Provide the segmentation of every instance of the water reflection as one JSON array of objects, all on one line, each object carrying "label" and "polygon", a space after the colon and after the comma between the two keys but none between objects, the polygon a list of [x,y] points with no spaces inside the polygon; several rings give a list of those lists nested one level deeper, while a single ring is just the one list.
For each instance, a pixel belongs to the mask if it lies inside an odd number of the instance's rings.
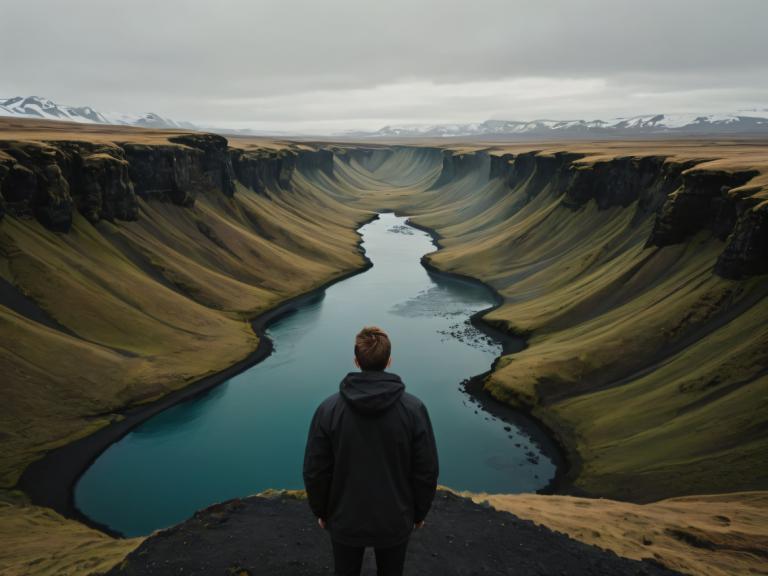
[{"label": "water reflection", "polygon": [[229,385],[228,381],[209,390],[202,394],[183,403],[172,407],[159,414],[134,430],[131,434],[142,438],[168,434],[168,430],[172,430],[177,434],[183,434],[188,427],[195,425],[197,421],[204,417],[207,411],[214,409],[213,404],[225,396]]}]

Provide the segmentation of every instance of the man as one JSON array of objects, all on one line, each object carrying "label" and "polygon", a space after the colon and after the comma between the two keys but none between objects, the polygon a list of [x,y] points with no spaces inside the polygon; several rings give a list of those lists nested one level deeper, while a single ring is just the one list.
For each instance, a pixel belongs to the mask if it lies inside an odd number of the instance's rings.
[{"label": "man", "polygon": [[349,373],[341,382],[340,391],[322,402],[315,413],[310,426],[304,461],[304,480],[310,506],[320,526],[330,532],[337,576],[359,575],[365,547],[375,547],[378,576],[402,575],[407,543],[413,528],[421,528],[435,495],[438,473],[438,459],[434,435],[427,410],[420,400],[407,392],[399,376],[384,370],[391,365],[391,345],[387,334],[378,327],[365,327],[355,338],[355,363],[362,371]]}]

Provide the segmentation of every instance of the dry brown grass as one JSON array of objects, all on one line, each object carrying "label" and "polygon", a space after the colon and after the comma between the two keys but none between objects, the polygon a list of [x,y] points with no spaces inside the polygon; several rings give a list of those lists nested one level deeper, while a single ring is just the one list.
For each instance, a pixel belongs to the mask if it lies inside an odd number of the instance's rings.
[{"label": "dry brown grass", "polygon": [[142,543],[143,538],[117,539],[107,536],[76,521],[66,519],[49,509],[29,505],[20,497],[0,492],[0,574],[7,576],[82,576],[106,572]]},{"label": "dry brown grass", "polygon": [[[191,133],[187,130],[143,128],[137,127],[65,122],[46,120],[24,119],[9,117],[0,117],[0,137],[4,140],[49,142],[54,141],[77,141],[101,143],[127,142],[149,144],[168,144],[168,137]],[[267,138],[259,139],[250,137],[247,142],[271,148],[282,149],[285,145],[276,140]]]},{"label": "dry brown grass", "polygon": [[653,558],[671,569],[698,576],[744,576],[768,573],[768,492],[760,491],[676,498],[642,505],[603,499],[590,499],[562,496],[475,494],[463,493],[478,502],[488,501],[495,509],[503,510],[566,534],[585,543],[614,551],[618,555],[634,559]]}]

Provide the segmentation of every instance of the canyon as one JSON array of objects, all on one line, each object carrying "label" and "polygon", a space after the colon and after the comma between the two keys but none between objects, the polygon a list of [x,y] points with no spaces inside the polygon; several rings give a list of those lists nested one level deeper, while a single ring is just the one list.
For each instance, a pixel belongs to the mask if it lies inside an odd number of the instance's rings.
[{"label": "canyon", "polygon": [[[272,308],[366,267],[356,230],[376,212],[393,211],[435,235],[440,249],[424,257],[426,268],[482,280],[499,294],[502,304],[481,318],[488,327],[526,339],[525,349],[500,355],[487,375],[472,384],[478,397],[527,412],[548,429],[568,459],[556,491],[585,499],[596,519],[601,497],[630,506],[699,495],[699,508],[708,506],[705,495],[728,493],[756,494],[768,488],[768,275],[768,142],[760,139],[515,143],[432,140],[413,142],[291,142],[190,132],[0,119],[0,360],[5,374],[0,419],[2,523],[31,536],[40,529],[57,534],[51,541],[89,540],[87,558],[66,557],[74,565],[108,568],[141,540],[112,539],[80,524],[63,502],[49,502],[34,488],[46,462],[55,462],[57,451],[140,418],[150,409],[218,384],[217,374],[234,366],[244,368],[264,356],[263,327],[250,322]],[[530,518],[547,525],[549,496],[535,496]],[[670,568],[717,574],[688,562],[678,549]],[[745,538],[765,543],[765,520],[742,530]],[[747,503],[766,519],[765,500],[750,496]],[[681,538],[677,542],[692,559],[698,547]],[[46,505],[72,517],[55,516]]]}]

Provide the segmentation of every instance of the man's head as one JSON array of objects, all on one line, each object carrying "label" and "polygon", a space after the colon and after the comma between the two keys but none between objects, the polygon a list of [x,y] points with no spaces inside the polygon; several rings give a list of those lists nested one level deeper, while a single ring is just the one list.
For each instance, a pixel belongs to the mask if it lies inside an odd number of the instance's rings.
[{"label": "man's head", "polygon": [[365,326],[357,335],[355,341],[355,364],[363,370],[378,371],[386,369],[391,364],[391,344],[388,336],[381,328],[374,326]]}]

